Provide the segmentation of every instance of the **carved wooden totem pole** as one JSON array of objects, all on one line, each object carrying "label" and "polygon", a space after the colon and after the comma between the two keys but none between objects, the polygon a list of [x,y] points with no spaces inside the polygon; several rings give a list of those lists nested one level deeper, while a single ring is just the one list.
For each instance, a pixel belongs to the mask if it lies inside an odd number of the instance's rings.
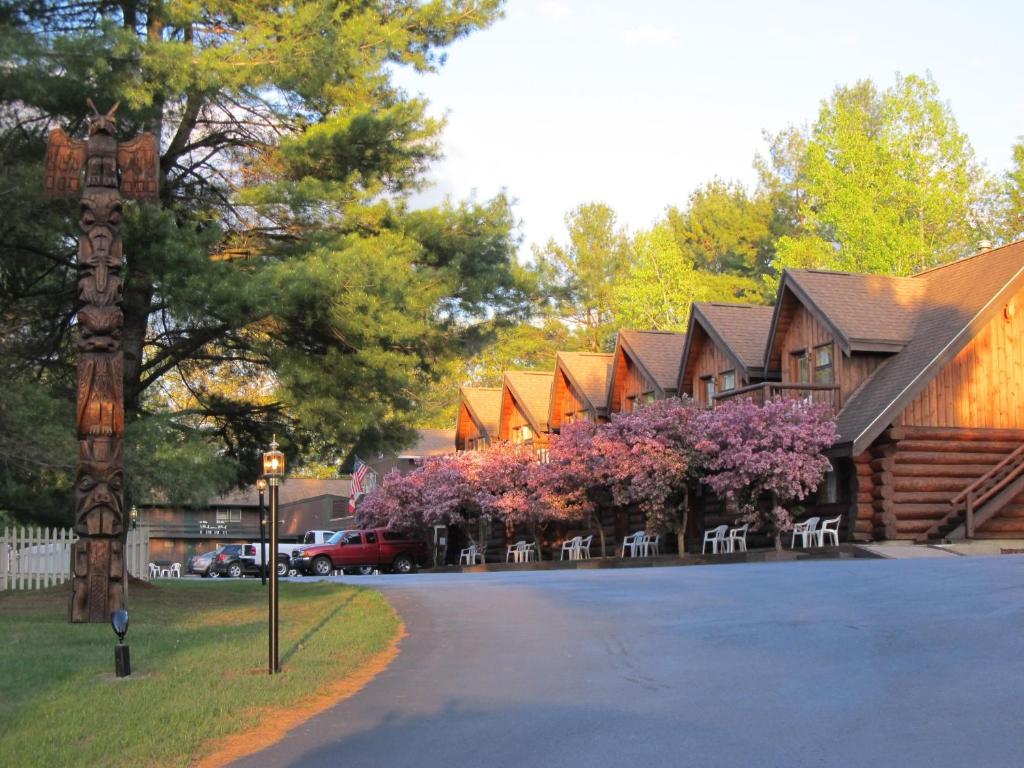
[{"label": "carved wooden totem pole", "polygon": [[131,141],[119,144],[115,136],[116,105],[103,115],[88,101],[92,113],[87,141],[73,140],[60,128],[50,131],[44,179],[44,190],[51,197],[71,197],[81,192],[78,259],[78,295],[77,434],[79,442],[79,460],[75,489],[75,530],[79,538],[72,550],[72,592],[69,613],[70,622],[108,622],[112,611],[125,607],[125,567],[123,555],[125,539],[123,443],[124,424],[122,330],[124,317],[121,309],[123,256],[120,229],[122,213],[122,195],[140,200],[156,200],[158,195],[158,148],[155,136],[143,133]]}]

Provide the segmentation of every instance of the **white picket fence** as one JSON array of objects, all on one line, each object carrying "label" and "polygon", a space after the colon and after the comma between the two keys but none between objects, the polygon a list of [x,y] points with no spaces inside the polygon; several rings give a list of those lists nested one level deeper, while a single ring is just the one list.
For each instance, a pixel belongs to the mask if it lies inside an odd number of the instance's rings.
[{"label": "white picket fence", "polygon": [[[77,537],[71,529],[24,527],[20,528],[5,528],[0,539],[0,590],[19,590],[38,589],[64,583],[71,578],[71,548]],[[125,552],[125,564],[130,575],[140,579],[149,580],[149,530],[146,525],[128,531]]]}]

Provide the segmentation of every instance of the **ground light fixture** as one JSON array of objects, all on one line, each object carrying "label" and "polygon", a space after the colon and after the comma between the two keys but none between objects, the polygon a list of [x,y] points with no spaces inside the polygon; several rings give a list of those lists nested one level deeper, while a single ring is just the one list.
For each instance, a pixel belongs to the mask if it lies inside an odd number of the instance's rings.
[{"label": "ground light fixture", "polygon": [[130,516],[131,526],[133,530],[138,528],[138,521],[139,513],[137,508],[134,504],[130,510]]},{"label": "ground light fixture", "polygon": [[[260,531],[261,585],[266,585],[267,567],[269,558],[267,550],[266,533],[266,514],[264,494],[268,486],[267,480],[263,477],[259,477],[256,481],[256,488],[258,492],[258,508]],[[274,558],[274,564],[276,569],[276,552]]]},{"label": "ground light fixture", "polygon": [[280,451],[275,434],[268,449],[263,455],[263,476],[267,481],[270,493],[270,550],[274,566],[270,572],[270,582],[268,611],[269,615],[269,642],[268,665],[269,674],[273,675],[280,672],[278,640],[278,612],[279,604],[278,593],[279,581],[277,565],[278,541],[278,518],[279,484],[285,473],[285,455]]},{"label": "ground light fixture", "polygon": [[131,675],[131,670],[129,646],[123,642],[127,632],[129,623],[129,616],[127,610],[120,609],[111,613],[111,625],[118,638],[118,643],[115,647],[115,673],[118,678],[126,677]]}]

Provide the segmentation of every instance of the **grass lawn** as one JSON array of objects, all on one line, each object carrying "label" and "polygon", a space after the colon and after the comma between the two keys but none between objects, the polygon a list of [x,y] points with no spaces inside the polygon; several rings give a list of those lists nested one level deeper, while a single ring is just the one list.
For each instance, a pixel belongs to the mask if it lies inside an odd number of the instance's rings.
[{"label": "grass lawn", "polygon": [[375,591],[350,586],[324,583],[281,583],[280,652],[283,674],[267,676],[267,592],[256,579],[221,581],[163,581],[152,587],[131,585],[129,596],[130,627],[126,639],[131,648],[133,678],[118,680],[113,674],[115,636],[109,625],[67,625],[67,588],[0,594],[0,766],[186,766],[204,754],[203,743],[255,728],[269,707],[285,708],[304,702],[357,670],[390,645],[400,629],[400,620],[387,602]]}]

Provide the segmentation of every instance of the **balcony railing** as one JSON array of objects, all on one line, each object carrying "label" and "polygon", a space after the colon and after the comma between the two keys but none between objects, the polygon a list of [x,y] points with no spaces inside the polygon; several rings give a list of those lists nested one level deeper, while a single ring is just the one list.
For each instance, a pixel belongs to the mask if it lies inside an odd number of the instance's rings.
[{"label": "balcony railing", "polygon": [[809,402],[822,403],[828,403],[836,413],[840,410],[841,402],[839,387],[832,385],[797,383],[763,382],[735,389],[722,392],[715,395],[714,400],[716,405],[731,399],[740,398],[749,398],[756,404],[761,405],[772,398],[779,396],[786,399],[802,399]]}]

